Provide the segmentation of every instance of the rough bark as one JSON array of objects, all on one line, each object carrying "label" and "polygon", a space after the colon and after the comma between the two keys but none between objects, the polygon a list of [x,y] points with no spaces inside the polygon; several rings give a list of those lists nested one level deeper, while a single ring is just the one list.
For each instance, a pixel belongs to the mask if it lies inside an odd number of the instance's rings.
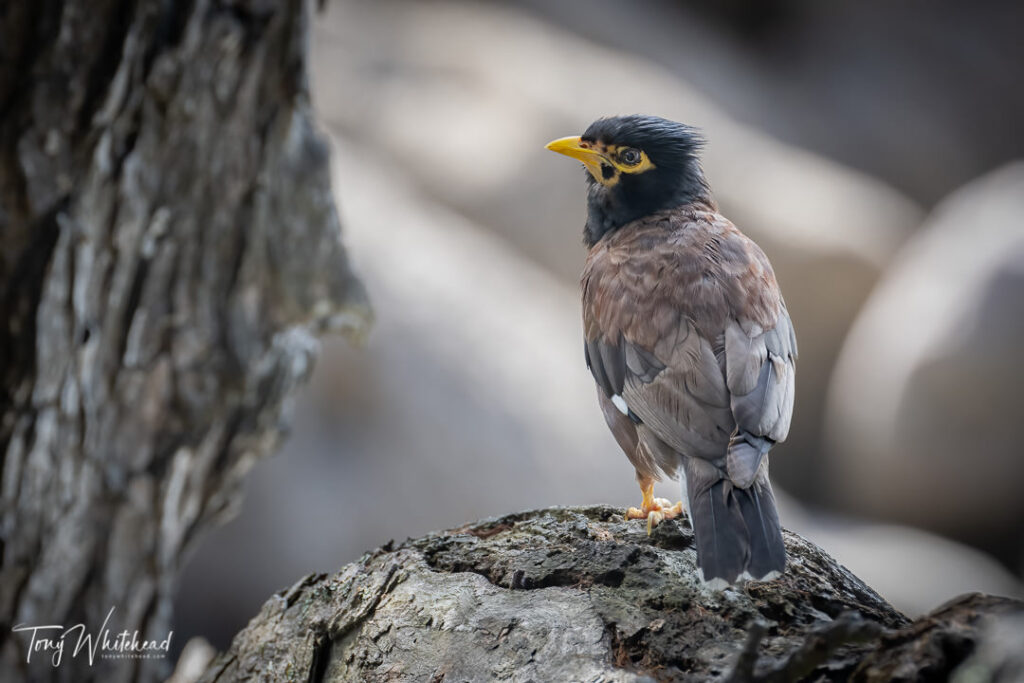
[{"label": "rough bark", "polygon": [[162,640],[170,630],[170,603],[175,576],[190,545],[237,504],[239,482],[254,459],[272,450],[283,429],[282,411],[316,356],[315,333],[325,328],[359,331],[368,318],[362,291],[348,268],[329,185],[326,147],[314,130],[306,84],[307,14],[303,0],[43,0],[2,4],[0,15],[0,497],[0,680],[154,680],[166,670],[166,661],[70,658],[53,669],[42,655],[26,666],[26,639],[10,630],[17,624],[82,624],[97,631],[112,606],[111,626]]},{"label": "rough bark", "polygon": [[793,533],[785,533],[791,564],[782,579],[717,592],[709,591],[696,579],[692,532],[686,520],[666,522],[647,538],[643,524],[622,521],[621,512],[605,506],[523,512],[379,549],[332,575],[313,574],[273,597],[202,676],[207,683],[246,680],[291,681],[758,681],[828,680],[879,681],[943,680],[974,651],[986,615],[1010,615],[1024,609],[1021,602],[978,595],[966,596],[913,623],[817,547]]}]

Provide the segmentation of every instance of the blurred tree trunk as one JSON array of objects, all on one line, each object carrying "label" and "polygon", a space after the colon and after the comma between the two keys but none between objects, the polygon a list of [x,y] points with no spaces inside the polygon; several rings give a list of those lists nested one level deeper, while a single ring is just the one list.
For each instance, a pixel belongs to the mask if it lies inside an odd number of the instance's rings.
[{"label": "blurred tree trunk", "polygon": [[155,680],[168,670],[168,660],[72,657],[70,641],[56,669],[47,653],[35,653],[26,666],[28,633],[12,633],[13,625],[83,624],[89,633],[98,632],[111,608],[111,633],[139,630],[139,638],[163,640],[171,627],[171,596],[184,556],[204,530],[230,514],[238,501],[240,480],[256,458],[272,451],[283,429],[282,412],[316,356],[315,332],[328,328],[358,333],[370,319],[361,288],[348,269],[330,189],[326,148],[313,128],[306,78],[307,9],[302,0],[20,0],[0,6],[0,458],[0,680]]},{"label": "blurred tree trunk", "polygon": [[692,531],[685,520],[664,523],[648,538],[643,524],[623,521],[621,511],[606,507],[544,509],[492,519],[380,549],[330,575],[311,575],[271,598],[202,676],[204,683],[247,681],[598,681],[622,683],[665,681],[788,682],[801,680],[875,682],[945,680],[958,671],[961,681],[1015,681],[1024,668],[1021,633],[1024,602],[975,594],[965,595],[912,622],[814,544],[786,531],[789,566],[781,579],[718,592],[706,589],[697,578]]}]

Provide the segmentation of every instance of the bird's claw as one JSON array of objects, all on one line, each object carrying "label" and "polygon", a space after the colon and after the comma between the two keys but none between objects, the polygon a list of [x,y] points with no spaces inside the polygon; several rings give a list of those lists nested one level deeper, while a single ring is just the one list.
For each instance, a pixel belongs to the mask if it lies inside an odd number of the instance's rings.
[{"label": "bird's claw", "polygon": [[666,515],[661,511],[651,511],[647,518],[647,536],[651,535],[654,527],[664,521]]},{"label": "bird's claw", "polygon": [[654,498],[649,506],[645,505],[641,508],[632,507],[628,508],[625,516],[626,520],[637,519],[647,519],[647,534],[651,535],[653,528],[667,519],[672,519],[678,516],[682,513],[682,502],[680,501],[673,505],[668,500],[661,498]]}]

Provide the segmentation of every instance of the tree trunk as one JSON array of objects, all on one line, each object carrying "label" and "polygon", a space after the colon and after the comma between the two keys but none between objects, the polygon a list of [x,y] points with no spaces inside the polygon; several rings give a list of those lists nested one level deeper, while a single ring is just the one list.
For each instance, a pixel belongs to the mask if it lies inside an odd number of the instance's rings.
[{"label": "tree trunk", "polygon": [[282,412],[316,356],[315,332],[328,328],[358,332],[370,318],[361,289],[348,268],[330,191],[326,148],[314,129],[306,84],[307,12],[302,0],[41,0],[4,3],[0,12],[0,462],[0,680],[155,680],[170,667],[164,659],[71,656],[76,635],[69,636],[60,666],[53,667],[50,652],[28,653],[30,631],[11,632],[14,626],[82,625],[97,632],[112,608],[110,631],[139,631],[139,640],[167,638],[174,581],[189,546],[237,505],[240,480],[256,458],[272,450],[282,431]]},{"label": "tree trunk", "polygon": [[[620,511],[605,507],[542,510],[489,520],[375,551],[333,575],[311,575],[271,599],[202,676],[206,683],[233,681],[577,681],[634,682],[647,681],[944,680],[973,653],[984,628],[981,617],[1019,614],[1024,602],[974,595],[964,597],[913,623],[813,544],[789,532],[785,534],[790,564],[782,579],[714,593],[696,579],[692,532],[686,520],[665,522],[648,538],[643,524],[623,521]],[[976,657],[967,666],[989,666]]]}]

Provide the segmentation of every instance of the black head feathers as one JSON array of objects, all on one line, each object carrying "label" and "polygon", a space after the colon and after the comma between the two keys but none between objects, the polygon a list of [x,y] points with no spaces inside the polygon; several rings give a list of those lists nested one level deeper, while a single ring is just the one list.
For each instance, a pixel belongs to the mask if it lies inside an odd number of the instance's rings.
[{"label": "black head feathers", "polygon": [[698,201],[710,202],[710,193],[699,162],[699,154],[705,141],[699,130],[687,125],[653,116],[630,115],[599,119],[589,126],[580,139],[580,144],[603,154],[599,173],[588,173],[588,215],[584,238],[587,245],[593,245],[605,234],[639,218],[664,209],[673,208]]}]

